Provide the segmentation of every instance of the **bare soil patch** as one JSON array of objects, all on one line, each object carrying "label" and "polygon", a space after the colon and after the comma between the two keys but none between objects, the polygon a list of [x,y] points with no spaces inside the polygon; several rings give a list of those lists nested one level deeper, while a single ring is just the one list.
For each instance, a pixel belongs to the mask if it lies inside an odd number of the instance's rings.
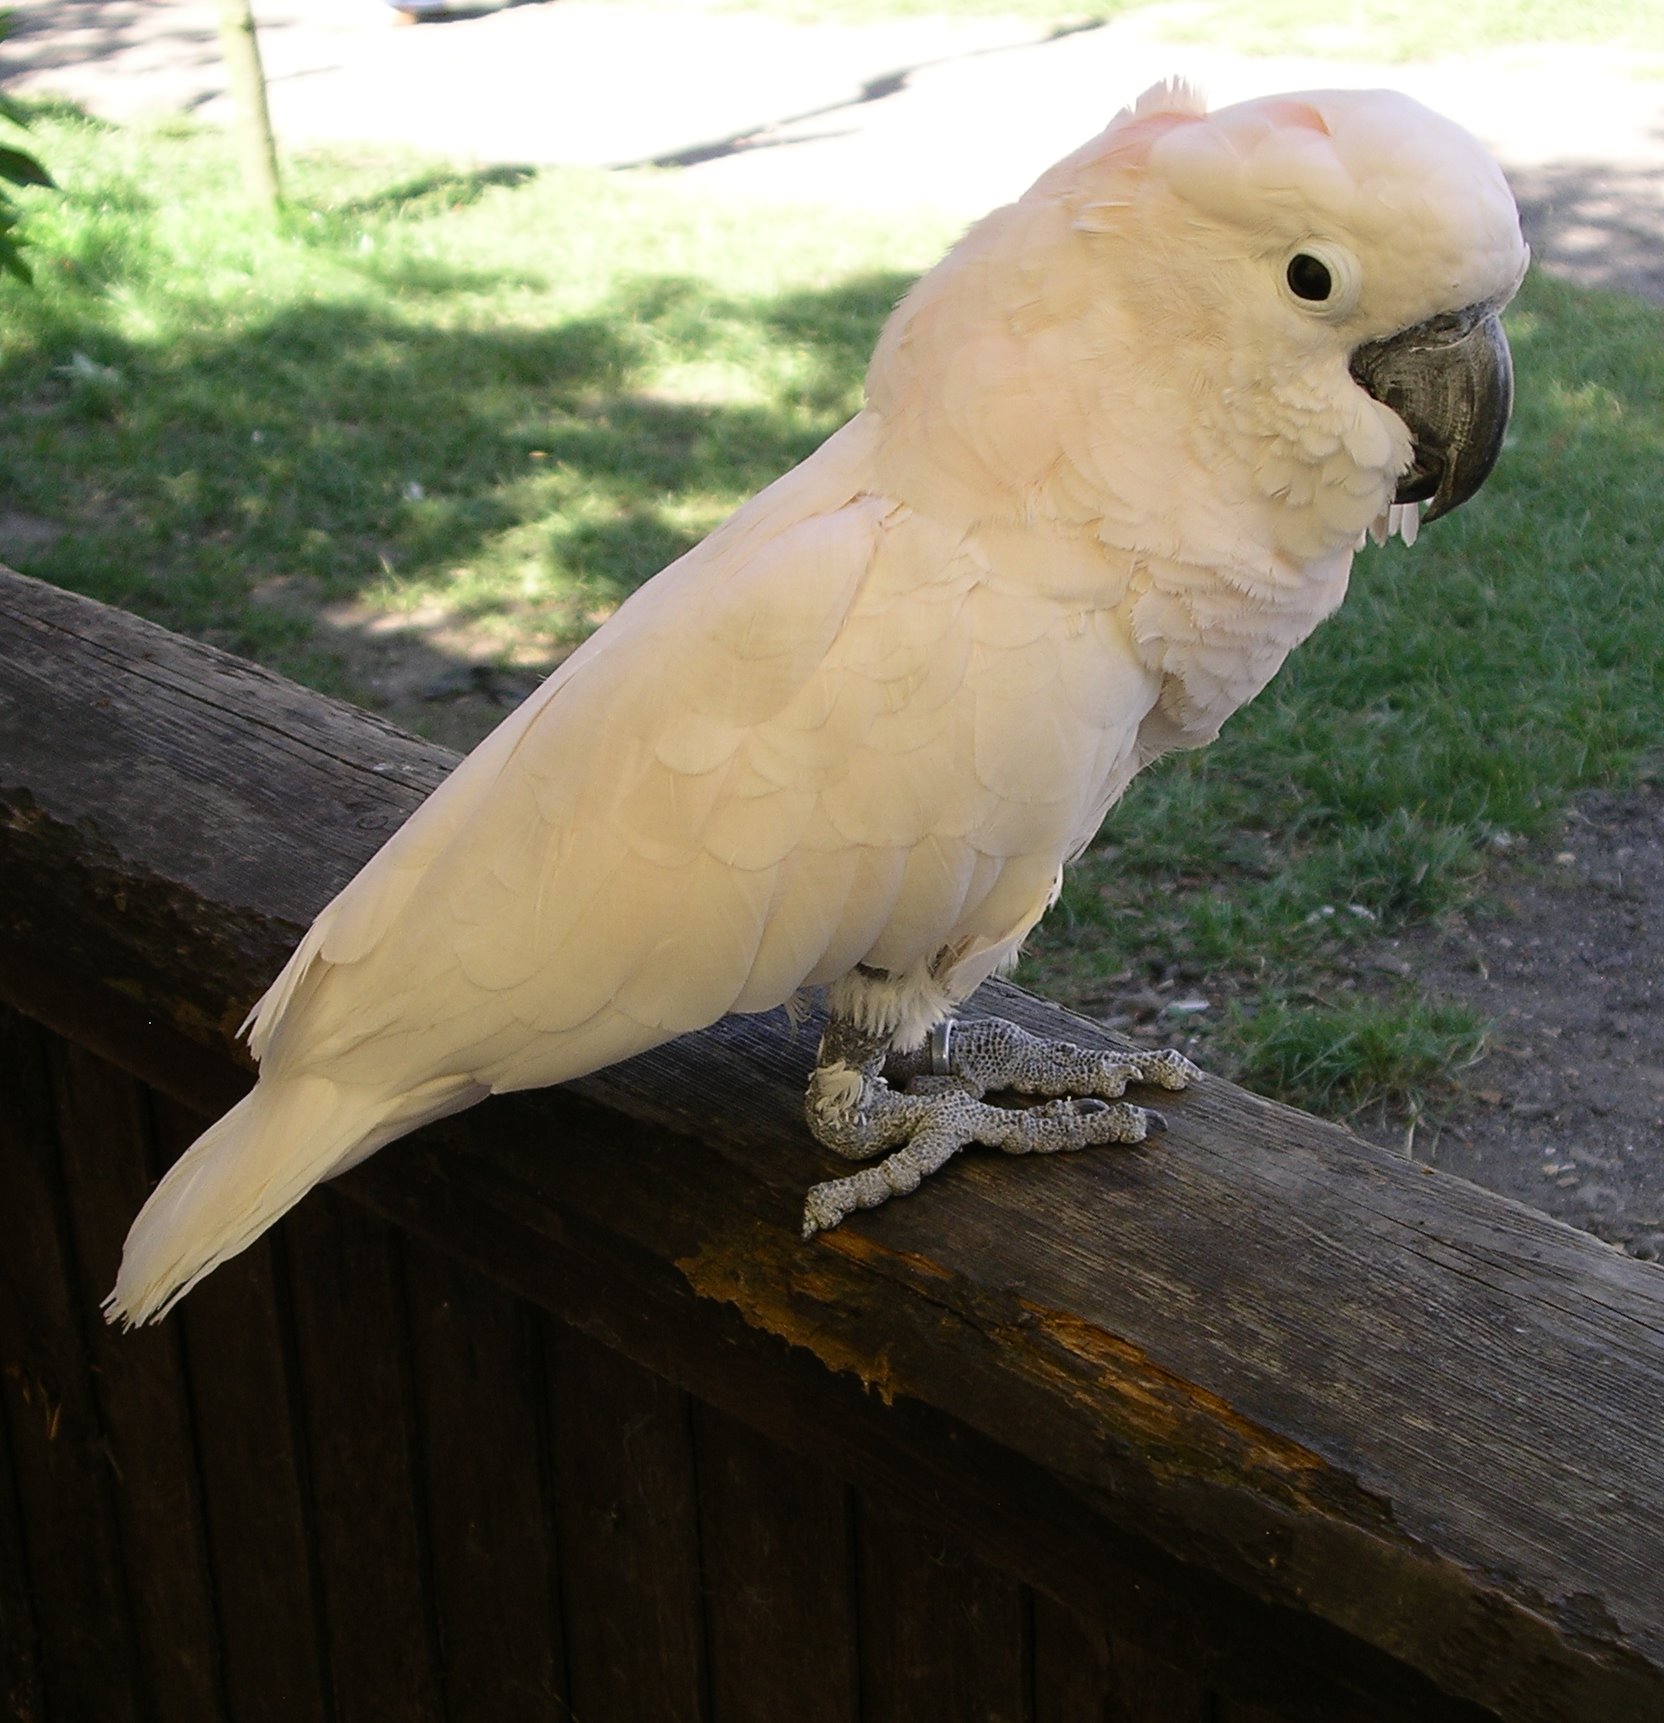
[{"label": "bare soil patch", "polygon": [[[1664,784],[1651,780],[1631,790],[1594,792],[1580,802],[1551,841],[1497,868],[1481,907],[1385,944],[1375,960],[1402,965],[1433,995],[1466,1001],[1493,1021],[1486,1055],[1463,1075],[1451,1101],[1408,1133],[1414,1158],[1540,1208],[1646,1260],[1664,1260],[1664,826]],[[1367,1133],[1395,1141],[1387,1127]]]}]

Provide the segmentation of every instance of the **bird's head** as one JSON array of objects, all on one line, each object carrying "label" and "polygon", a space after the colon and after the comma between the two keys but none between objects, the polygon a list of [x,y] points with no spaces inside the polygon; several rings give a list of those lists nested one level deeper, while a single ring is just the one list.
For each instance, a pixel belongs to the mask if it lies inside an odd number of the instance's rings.
[{"label": "bird's head", "polygon": [[1498,315],[1521,281],[1527,260],[1513,199],[1492,157],[1462,128],[1392,91],[1320,92],[1258,99],[1212,112],[1183,84],[1156,87],[1012,203],[983,220],[907,297],[884,331],[869,376],[869,400],[886,428],[886,455],[900,492],[946,515],[1088,521],[1123,548],[1304,563],[1338,555],[1390,519],[1447,512],[1474,493],[1496,461],[1511,405],[1511,360]]},{"label": "bird's head", "polygon": [[[1375,502],[1425,503],[1428,520],[1457,507],[1480,487],[1500,452],[1512,402],[1512,365],[1499,314],[1520,284],[1529,257],[1508,185],[1488,151],[1460,127],[1402,94],[1384,90],[1311,92],[1249,101],[1211,113],[1183,86],[1161,86],[1036,187],[1069,205],[1073,229],[1100,237],[1119,292],[1231,392],[1238,424],[1283,435],[1321,466],[1326,436],[1338,435],[1359,470],[1354,487],[1373,474],[1383,481]],[[1283,482],[1274,452],[1270,478]]]}]

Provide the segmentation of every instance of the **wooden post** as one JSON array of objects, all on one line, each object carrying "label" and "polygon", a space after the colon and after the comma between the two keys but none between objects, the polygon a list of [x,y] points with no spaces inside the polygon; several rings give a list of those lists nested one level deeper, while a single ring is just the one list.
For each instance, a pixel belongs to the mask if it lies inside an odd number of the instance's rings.
[{"label": "wooden post", "polygon": [[220,34],[235,108],[246,190],[263,207],[274,211],[281,204],[281,184],[274,136],[272,131],[256,27],[249,0],[220,0]]}]

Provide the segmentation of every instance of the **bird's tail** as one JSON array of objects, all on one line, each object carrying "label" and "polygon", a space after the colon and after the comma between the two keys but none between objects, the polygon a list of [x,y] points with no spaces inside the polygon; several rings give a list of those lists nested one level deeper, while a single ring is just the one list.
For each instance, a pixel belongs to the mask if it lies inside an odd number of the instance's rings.
[{"label": "bird's tail", "polygon": [[130,1228],[114,1289],[103,1304],[106,1320],[130,1327],[159,1319],[204,1275],[251,1244],[318,1182],[342,1171],[406,1131],[468,1104],[483,1092],[465,1080],[447,1079],[411,1094],[396,1096],[350,1089],[319,1075],[292,1075],[263,1081],[193,1144],[159,1183]]}]

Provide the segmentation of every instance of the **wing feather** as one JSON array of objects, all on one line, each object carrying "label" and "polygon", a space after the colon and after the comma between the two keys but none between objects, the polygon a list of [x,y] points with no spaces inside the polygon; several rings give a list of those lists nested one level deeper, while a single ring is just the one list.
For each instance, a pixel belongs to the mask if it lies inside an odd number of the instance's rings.
[{"label": "wing feather", "polygon": [[1128,754],[1158,686],[1126,629],[1102,621],[1124,597],[1127,570],[1090,537],[1059,538],[1050,564],[1024,539],[1026,561],[1012,578],[997,567],[1002,546],[971,543],[923,513],[863,488],[860,434],[847,433],[775,488],[640,593],[472,757],[331,908],[261,1007],[255,1033],[267,1047],[292,1016],[304,1019],[307,1058],[384,1085],[439,1066],[497,1089],[558,1081],[739,1009],[760,1011],[866,964],[899,971],[930,964],[945,947],[991,967],[1029,925],[1114,762]]}]

